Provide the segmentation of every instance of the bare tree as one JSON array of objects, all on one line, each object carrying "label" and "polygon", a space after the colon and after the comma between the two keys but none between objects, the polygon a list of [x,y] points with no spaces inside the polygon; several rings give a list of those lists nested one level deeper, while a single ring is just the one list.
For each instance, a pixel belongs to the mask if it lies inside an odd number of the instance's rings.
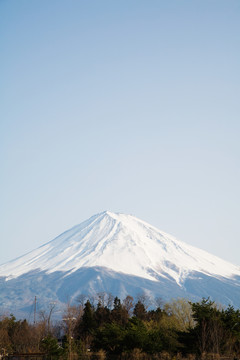
[{"label": "bare tree", "polygon": [[108,309],[109,309],[111,310],[113,306],[114,301],[114,297],[111,293],[107,293],[107,305],[106,305]]},{"label": "bare tree", "polygon": [[192,309],[190,304],[187,300],[183,298],[178,298],[180,299],[174,299],[170,302],[165,304],[164,307],[165,312],[170,316],[174,316],[176,320],[177,324],[177,326],[181,331],[185,331],[190,328],[193,328],[195,324],[192,314]]},{"label": "bare tree", "polygon": [[149,295],[148,297],[148,295],[144,293],[141,293],[137,295],[137,299],[139,303],[140,301],[144,306],[146,310],[147,310],[152,303],[152,301],[150,297]]},{"label": "bare tree", "polygon": [[160,297],[158,297],[155,299],[155,303],[158,308],[163,308],[164,302],[162,298]]},{"label": "bare tree", "polygon": [[48,335],[51,331],[51,318],[54,310],[56,306],[56,302],[50,302],[48,308],[49,306],[49,311],[44,310],[40,310],[39,313],[39,315],[42,321],[45,325],[45,329]]},{"label": "bare tree", "polygon": [[68,359],[70,360],[72,359],[73,349],[72,350],[73,342],[73,332],[75,324],[80,315],[80,309],[82,309],[81,304],[80,307],[75,306],[71,306],[70,303],[68,303],[65,310],[63,316],[63,320],[62,318],[64,325],[66,335],[67,333],[68,347]]},{"label": "bare tree", "polygon": [[128,295],[127,295],[125,299],[123,301],[123,305],[127,311],[130,318],[132,316],[134,305],[134,300],[132,296]]},{"label": "bare tree", "polygon": [[85,294],[81,294],[77,297],[76,301],[80,304],[81,307],[82,305],[82,309],[83,308],[87,300],[87,296]]}]

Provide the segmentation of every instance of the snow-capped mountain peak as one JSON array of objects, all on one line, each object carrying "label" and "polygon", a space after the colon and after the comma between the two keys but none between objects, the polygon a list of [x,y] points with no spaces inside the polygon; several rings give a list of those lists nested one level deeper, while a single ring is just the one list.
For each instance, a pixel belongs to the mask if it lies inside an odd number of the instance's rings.
[{"label": "snow-capped mountain peak", "polygon": [[240,275],[240,268],[204,251],[182,242],[151,225],[133,216],[105,211],[92,217],[62,234],[53,240],[25,255],[5,264],[0,266],[0,276],[6,276],[8,280],[34,270],[39,270],[51,273],[58,271],[70,274],[82,268],[102,267],[110,269],[116,272],[136,276],[153,281],[166,277],[171,278],[180,285],[190,272],[198,272],[216,277],[224,277],[229,278]]}]

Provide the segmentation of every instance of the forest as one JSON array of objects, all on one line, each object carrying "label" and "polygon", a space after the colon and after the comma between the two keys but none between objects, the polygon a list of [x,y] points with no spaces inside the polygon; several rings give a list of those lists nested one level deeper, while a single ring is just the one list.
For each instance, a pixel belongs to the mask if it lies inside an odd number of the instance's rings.
[{"label": "forest", "polygon": [[79,296],[78,301],[75,305],[66,304],[61,321],[51,321],[55,305],[51,305],[48,311],[39,312],[37,321],[18,320],[12,315],[1,315],[0,322],[0,358],[7,359],[12,359],[19,354],[42,354],[42,358],[54,360],[61,359],[76,360],[74,359],[125,360],[135,359],[150,360],[208,359],[236,359],[240,357],[240,311],[230,306],[224,308],[209,299],[204,298],[198,302],[191,302],[184,299],[174,299],[170,302],[164,304],[161,299],[157,300],[158,306],[152,310],[147,296],[141,295],[135,300],[129,294],[122,302],[118,297],[114,298],[111,294],[99,293],[96,301],[83,295]]}]

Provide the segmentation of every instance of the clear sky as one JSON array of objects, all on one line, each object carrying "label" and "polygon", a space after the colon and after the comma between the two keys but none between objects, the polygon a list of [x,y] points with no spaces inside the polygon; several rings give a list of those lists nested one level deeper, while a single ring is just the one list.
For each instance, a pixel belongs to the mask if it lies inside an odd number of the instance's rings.
[{"label": "clear sky", "polygon": [[45,243],[69,228],[95,214],[105,210],[132,214],[192,245],[199,247],[234,263],[240,265],[240,79],[240,0],[234,0],[171,0],[50,0],[0,0],[0,140],[1,162],[0,195],[0,264],[12,259]]}]

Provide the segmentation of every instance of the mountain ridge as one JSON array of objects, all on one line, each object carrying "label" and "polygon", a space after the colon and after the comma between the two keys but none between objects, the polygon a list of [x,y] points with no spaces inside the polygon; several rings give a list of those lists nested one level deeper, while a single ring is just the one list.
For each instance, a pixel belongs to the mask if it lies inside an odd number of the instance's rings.
[{"label": "mountain ridge", "polygon": [[121,297],[132,291],[132,296],[138,292],[144,292],[153,298],[158,296],[165,298],[180,296],[196,299],[202,296],[209,296],[223,303],[229,303],[239,306],[240,290],[240,267],[230,263],[193,246],[183,242],[132,215],[122,214],[105,211],[91,217],[61,234],[49,242],[26,254],[0,266],[0,288],[2,292],[0,299],[10,304],[9,291],[17,296],[19,305],[21,308],[21,300],[26,306],[27,300],[21,293],[21,286],[15,284],[19,281],[24,288],[24,278],[34,296],[37,290],[35,283],[39,285],[42,293],[47,299],[54,298],[62,302],[65,289],[69,292],[68,296],[75,299],[78,293],[87,290],[91,293],[102,291],[112,292],[113,294]]},{"label": "mountain ridge", "polygon": [[54,239],[34,250],[26,254],[0,266],[0,276],[10,276],[14,277],[37,268],[49,271],[75,271],[81,267],[104,266],[121,272],[144,277],[154,280],[154,276],[150,276],[149,272],[155,272],[159,275],[168,268],[177,281],[177,266],[179,270],[179,277],[184,276],[184,272],[194,270],[222,276],[240,275],[240,268],[205,251],[187,244],[143,221],[134,216],[105,211],[95,215],[61,234]]}]

